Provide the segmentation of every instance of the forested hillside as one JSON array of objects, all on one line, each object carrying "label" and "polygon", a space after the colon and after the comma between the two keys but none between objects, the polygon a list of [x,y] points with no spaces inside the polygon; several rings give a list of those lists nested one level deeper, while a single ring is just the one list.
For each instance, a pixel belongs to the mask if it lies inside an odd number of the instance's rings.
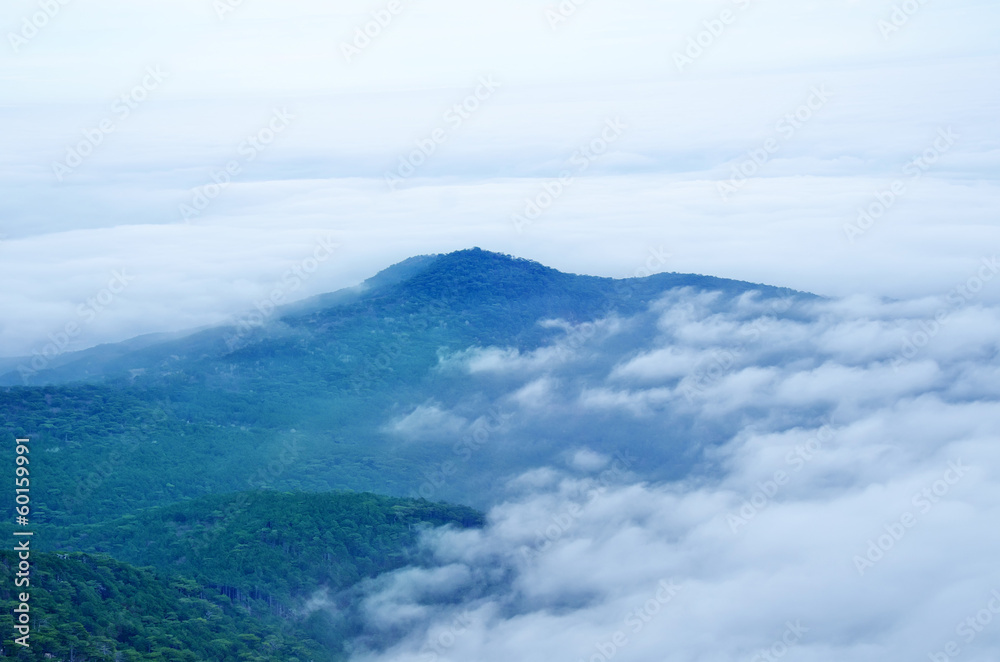
[{"label": "forested hillside", "polygon": [[217,586],[238,600],[262,600],[278,610],[292,611],[320,588],[335,592],[348,588],[364,578],[403,566],[413,560],[412,551],[420,530],[437,525],[482,526],[483,516],[470,508],[366,494],[252,492],[208,497],[144,511],[92,525],[42,529],[40,543],[44,548],[107,554],[124,561],[190,577],[203,584]]},{"label": "forested hillside", "polygon": [[[14,572],[17,567],[17,555],[5,551],[0,558],[4,650],[15,659],[45,659],[45,652],[62,659],[174,660],[338,660],[345,641],[357,631],[356,597],[349,590],[363,580],[419,560],[414,546],[419,532],[433,526],[480,527],[483,516],[469,508],[365,494],[292,494],[257,492],[207,497],[91,525],[69,527],[39,526],[32,541],[31,606],[35,618],[30,652],[13,645]],[[313,598],[321,598],[331,606],[312,610]]]},{"label": "forested hillside", "polygon": [[[791,300],[808,301],[808,294],[677,273],[623,280],[564,274],[535,262],[477,250],[407,260],[353,289],[303,301],[248,322],[177,336],[149,338],[61,357],[39,374],[8,373],[0,393],[0,444],[12,450],[14,437],[28,438],[37,621],[37,645],[15,653],[26,660],[336,660],[363,626],[359,610],[365,580],[423,561],[417,542],[427,527],[481,527],[485,517],[473,509],[439,501],[485,506],[506,489],[508,478],[530,468],[558,462],[585,473],[614,455],[618,474],[640,469],[628,453],[635,450],[661,476],[679,475],[698,460],[690,429],[709,445],[715,422],[696,421],[679,409],[662,424],[587,404],[606,395],[574,384],[601,380],[635,357],[658,331],[659,306],[669,295],[698,300],[708,309],[787,310]],[[564,370],[567,403],[539,408],[549,384],[534,377],[542,363]],[[0,505],[12,513],[14,491],[0,491]],[[582,464],[570,453],[585,448]]]},{"label": "forested hillside", "polygon": [[[65,368],[37,374],[28,383],[55,381],[49,386],[24,385],[16,372],[7,375],[8,382],[22,385],[0,389],[0,438],[32,437],[36,468],[36,517],[59,524],[92,522],[207,494],[265,488],[298,491],[354,490],[414,496],[435,466],[450,458],[453,440],[402,448],[386,426],[394,418],[426,400],[445,399],[465,386],[438,369],[443,357],[475,347],[500,346],[527,353],[562,336],[562,328],[538,324],[549,318],[576,324],[609,315],[626,316],[642,310],[673,287],[706,288],[732,298],[754,289],[770,297],[794,294],[786,290],[700,276],[669,274],[622,280],[565,274],[536,263],[476,249],[412,260],[387,270],[353,292],[321,297],[279,310],[261,324],[219,328],[126,351],[101,351],[100,359],[63,357]],[[442,494],[452,500],[481,504],[481,485],[470,475],[456,478]],[[501,461],[513,471],[520,466],[516,452]],[[87,383],[62,383],[67,378],[89,375]],[[0,492],[0,505],[9,506],[10,494]]]},{"label": "forested hillside", "polygon": [[207,661],[300,662],[338,659],[339,655],[304,634],[304,630],[292,622],[269,617],[260,618],[221,593],[190,580],[123,563],[102,555],[39,553],[32,554],[31,612],[34,619],[28,647],[15,645],[12,612],[17,603],[13,577],[18,561],[15,553],[0,551],[0,655],[9,660],[113,660],[125,662],[184,662]]}]

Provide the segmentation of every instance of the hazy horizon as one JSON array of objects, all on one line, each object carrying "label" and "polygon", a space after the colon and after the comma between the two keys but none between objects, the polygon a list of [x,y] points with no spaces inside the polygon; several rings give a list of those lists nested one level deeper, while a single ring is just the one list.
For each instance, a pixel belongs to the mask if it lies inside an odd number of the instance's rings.
[{"label": "hazy horizon", "polygon": [[[829,295],[910,298],[945,295],[994,254],[999,153],[995,124],[1000,98],[994,31],[1000,9],[987,2],[917,3],[912,13],[894,14],[894,2],[647,2],[539,4],[526,0],[469,7],[454,0],[400,6],[367,43],[357,32],[388,10],[380,3],[349,2],[334,9],[313,0],[284,4],[231,0],[157,0],[138,9],[123,0],[57,4],[38,19],[39,4],[18,0],[0,10],[5,42],[0,59],[0,115],[5,120],[0,258],[5,266],[0,297],[0,355],[30,355],[123,269],[135,279],[75,340],[77,348],[149,333],[221,323],[246,309],[324,236],[341,246],[297,295],[307,296],[348,286],[403,258],[476,246],[537,260],[564,271],[622,278],[642,268],[651,250],[671,255],[663,270],[747,280]],[[529,201],[546,203],[547,189],[557,192],[547,209],[528,224]],[[879,195],[887,206],[878,219],[860,220],[859,209],[879,209]],[[1000,288],[982,291],[983,301],[1000,302]]]}]

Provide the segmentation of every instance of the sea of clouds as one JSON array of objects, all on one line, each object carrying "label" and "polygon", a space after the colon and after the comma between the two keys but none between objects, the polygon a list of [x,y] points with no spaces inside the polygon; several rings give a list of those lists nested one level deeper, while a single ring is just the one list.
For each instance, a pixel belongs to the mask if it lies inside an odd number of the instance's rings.
[{"label": "sea of clouds", "polygon": [[[469,412],[489,394],[509,426],[499,437],[510,453],[546,436],[561,451],[539,466],[509,476],[483,530],[430,532],[422,539],[423,562],[372,581],[362,608],[366,633],[354,642],[354,660],[588,660],[799,660],[810,662],[897,660],[994,660],[1000,643],[1000,537],[996,525],[1000,512],[1000,357],[997,350],[1000,308],[980,302],[997,263],[987,260],[942,296],[903,301],[873,299],[769,298],[682,289],[669,292],[643,314],[582,325],[554,322],[564,333],[534,352],[489,346],[442,357],[440,371],[465,381],[461,395],[417,407],[394,431],[407,443],[420,442],[417,419],[447,421],[452,436],[475,424]],[[656,479],[662,444],[680,443],[661,430],[686,417],[686,452],[699,456],[682,478]],[[639,437],[601,446],[601,438],[622,439],[616,429],[631,422]],[[558,426],[569,419],[593,432],[588,438]]]},{"label": "sea of clouds", "polygon": [[[232,322],[269,293],[282,274],[312,253],[315,242],[333,235],[342,249],[290,297],[300,298],[349,286],[406,257],[479,246],[541,261],[563,271],[618,277],[632,273],[650,248],[664,246],[671,270],[781,285],[837,297],[857,293],[904,298],[935,292],[958,278],[996,238],[998,69],[997,6],[980,0],[866,2],[775,0],[560,2],[512,0],[475,6],[456,0],[408,4],[357,58],[347,62],[342,50],[386,3],[304,0],[293,3],[192,0],[92,0],[86,4],[12,0],[0,6],[6,56],[0,59],[4,87],[0,233],[0,357],[33,356],[75,323],[66,352],[149,333]],[[129,274],[129,286],[112,300],[91,307],[116,272]],[[600,141],[608,122],[624,124],[624,131],[607,145]],[[547,208],[528,225],[514,221],[539,201]],[[414,167],[398,187],[385,178]],[[498,85],[492,93],[481,87],[484,78]],[[721,27],[724,10],[737,18]],[[469,117],[454,121],[458,104]],[[546,187],[560,192],[548,204]]]}]

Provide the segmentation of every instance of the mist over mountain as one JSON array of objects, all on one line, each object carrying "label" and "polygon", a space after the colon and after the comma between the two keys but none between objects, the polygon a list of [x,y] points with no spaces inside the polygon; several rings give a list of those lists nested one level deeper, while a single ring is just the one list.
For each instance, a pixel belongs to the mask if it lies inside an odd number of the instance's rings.
[{"label": "mist over mountain", "polygon": [[[65,357],[62,365],[26,377],[49,385],[42,388],[13,387],[0,395],[13,414],[45,431],[47,477],[66,480],[101,455],[121,455],[103,490],[84,489],[42,502],[55,520],[74,522],[81,511],[121,516],[137,505],[148,507],[217,491],[254,489],[265,483],[278,489],[354,489],[487,505],[504,477],[565,455],[566,438],[599,451],[645,449],[650,454],[645,469],[652,476],[680,476],[697,458],[696,446],[684,440],[697,421],[680,411],[666,428],[597,407],[589,416],[542,420],[515,415],[518,399],[508,391],[521,376],[489,363],[514,361],[535,372],[549,363],[582,381],[641,350],[656,321],[648,307],[669,292],[715,292],[719,311],[737,301],[772,300],[781,309],[816,297],[781,289],[701,276],[669,274],[622,280],[565,274],[533,262],[476,249],[409,260],[384,271],[357,288],[311,299],[283,308],[260,306],[231,326],[203,330],[178,338],[146,338]],[[139,505],[120,496],[137,482],[148,486]],[[291,458],[272,472],[246,472],[245,466],[266,467],[278,457]],[[589,351],[593,359],[581,362],[572,355]],[[24,379],[16,370],[6,376],[8,383]],[[708,429],[705,439],[723,439]]]},{"label": "mist over mountain", "polygon": [[359,326],[379,322],[382,326],[367,331],[407,333],[404,321],[420,324],[420,316],[445,327],[450,321],[456,341],[483,342],[493,339],[535,345],[547,334],[534,323],[545,317],[587,320],[608,311],[635,312],[665,290],[683,286],[732,292],[757,289],[771,296],[797,294],[790,290],[698,275],[662,273],[640,278],[614,279],[561,273],[536,262],[476,249],[441,255],[418,256],[389,267],[357,286],[282,306],[264,298],[231,325],[185,333],[142,336],[125,342],[74,352],[4,360],[14,367],[0,378],[5,385],[40,385],[82,380],[108,380],[141,369],[160,373],[209,368],[208,360],[232,364],[248,357],[236,351],[252,346],[261,354],[280,347],[294,330],[298,342],[325,346]]},{"label": "mist over mountain", "polygon": [[0,156],[0,446],[7,488],[0,490],[0,661],[53,662],[993,662],[1000,660],[1000,300],[997,211],[1000,206],[1000,3],[981,0],[700,1],[222,0],[12,0],[0,3],[3,146]]},{"label": "mist over mountain", "polygon": [[[428,532],[422,540],[430,561],[380,577],[368,587],[366,635],[356,640],[356,660],[724,660],[798,659],[811,661],[903,659],[993,659],[1000,642],[1000,573],[993,562],[1000,545],[993,523],[1000,514],[997,443],[1000,427],[1000,309],[982,304],[975,293],[993,278],[985,267],[943,296],[910,301],[840,300],[681,288],[667,291],[637,314],[603,317],[592,325],[552,322],[565,334],[535,350],[483,346],[443,356],[438,370],[461,376],[465,388],[450,399],[431,400],[393,422],[392,432],[411,444],[430,443],[474,401],[501,403],[527,443],[519,451],[529,455],[550,440],[563,451],[556,462],[531,454],[535,467],[507,480],[503,498],[489,510],[486,528],[464,532]],[[661,470],[672,462],[685,465],[673,478]]]},{"label": "mist over mountain", "polygon": [[[955,640],[969,660],[988,660],[1000,631],[941,627],[989,608],[1000,542],[992,524],[1000,513],[996,439],[1000,431],[1000,311],[975,295],[989,282],[975,274],[946,295],[915,300],[830,299],[781,288],[694,275],[664,274],[621,280],[566,274],[526,260],[476,249],[409,259],[352,288],[281,307],[261,304],[231,325],[87,350],[27,376],[14,369],[0,395],[5,436],[32,436],[36,519],[51,550],[111,554],[117,561],[157,567],[168,583],[175,572],[265,619],[260,627],[290,626],[338,660],[522,660],[776,659],[788,654],[809,662],[927,656]],[[207,537],[220,547],[205,557],[191,541]]]}]

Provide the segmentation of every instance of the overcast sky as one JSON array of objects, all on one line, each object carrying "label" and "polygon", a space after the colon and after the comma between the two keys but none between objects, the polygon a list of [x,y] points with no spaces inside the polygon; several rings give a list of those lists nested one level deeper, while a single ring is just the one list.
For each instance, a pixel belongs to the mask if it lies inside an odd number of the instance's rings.
[{"label": "overcast sky", "polygon": [[[348,286],[407,256],[477,246],[528,257],[567,271],[622,277],[642,270],[652,250],[671,255],[659,270],[704,273],[839,295],[914,296],[947,294],[997,248],[998,5],[970,0],[913,3],[895,16],[892,1],[623,0],[549,3],[544,0],[345,2],[239,0],[95,0],[62,3],[12,0],[0,7],[0,115],[3,121],[0,156],[0,355],[26,355],[75,321],[74,349],[148,332],[221,322],[247,307],[325,241],[340,245],[297,294],[306,295]],[[548,203],[526,224],[527,199]],[[1000,288],[985,288],[983,301],[1000,301]],[[880,215],[857,226],[859,207]],[[213,177],[231,181],[213,190]]]}]

